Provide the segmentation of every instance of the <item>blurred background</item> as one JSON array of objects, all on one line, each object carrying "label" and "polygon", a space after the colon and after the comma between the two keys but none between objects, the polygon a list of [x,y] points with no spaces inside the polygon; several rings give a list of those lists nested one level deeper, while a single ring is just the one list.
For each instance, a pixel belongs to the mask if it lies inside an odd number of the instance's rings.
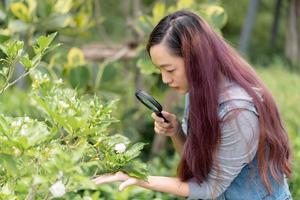
[{"label": "blurred background", "polygon": [[[11,0],[1,0],[0,5],[0,42],[13,38],[24,41],[24,45],[30,53],[33,41],[40,35],[59,32],[55,40],[63,45],[47,55],[43,62],[39,65],[38,70],[48,74],[53,79],[63,79],[68,86],[76,89],[82,94],[95,94],[108,101],[118,99],[117,107],[112,114],[121,121],[113,127],[111,131],[124,134],[134,142],[140,141],[148,143],[139,158],[148,164],[151,175],[174,176],[179,158],[176,154],[169,139],[154,134],[151,112],[136,100],[134,94],[136,89],[146,90],[162,103],[165,110],[175,113],[180,119],[183,115],[184,97],[171,91],[163,84],[159,73],[152,64],[145,50],[145,44],[151,30],[160,19],[167,14],[176,10],[185,9],[193,11],[204,17],[219,33],[249,61],[272,92],[276,99],[278,104],[291,140],[293,151],[293,175],[289,182],[290,188],[294,199],[300,199],[300,65],[300,0],[276,0],[272,1],[264,0],[167,0],[163,1],[151,0],[51,0],[27,0],[23,1]],[[30,77],[19,80],[16,85],[0,96],[0,113],[11,116],[21,116],[25,115],[39,119],[43,118],[39,111],[31,104],[26,96],[31,86]],[[135,187],[129,188],[123,192],[116,192],[116,186],[103,186],[102,193],[110,199],[181,199],[170,195],[150,191]],[[19,63],[14,73],[16,77],[24,71],[24,67]]]}]

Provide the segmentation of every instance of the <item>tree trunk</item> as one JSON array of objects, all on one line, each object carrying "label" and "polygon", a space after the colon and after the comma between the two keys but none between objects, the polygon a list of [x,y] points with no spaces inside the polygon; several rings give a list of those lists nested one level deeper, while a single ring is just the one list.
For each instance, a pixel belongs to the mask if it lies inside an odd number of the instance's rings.
[{"label": "tree trunk", "polygon": [[288,19],[286,41],[285,55],[292,61],[292,63],[299,67],[300,67],[300,0],[290,0],[289,3]]},{"label": "tree trunk", "polygon": [[251,34],[252,30],[255,20],[256,13],[258,9],[259,4],[259,0],[250,0],[249,3],[247,14],[243,27],[240,39],[239,48],[240,52],[244,54],[247,52],[248,45],[251,38]]},{"label": "tree trunk", "polygon": [[270,47],[272,48],[276,46],[276,41],[278,30],[279,21],[280,17],[280,9],[282,4],[282,0],[276,0],[275,8],[274,10],[273,23],[271,32]]}]

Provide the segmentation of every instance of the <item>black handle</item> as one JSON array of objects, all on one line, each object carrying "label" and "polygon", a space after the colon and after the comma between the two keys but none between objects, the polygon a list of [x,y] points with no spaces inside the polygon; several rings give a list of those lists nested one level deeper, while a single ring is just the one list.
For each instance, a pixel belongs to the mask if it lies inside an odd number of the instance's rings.
[{"label": "black handle", "polygon": [[169,121],[163,116],[161,112],[155,112],[157,116],[163,118],[164,120],[164,122],[169,123]]}]

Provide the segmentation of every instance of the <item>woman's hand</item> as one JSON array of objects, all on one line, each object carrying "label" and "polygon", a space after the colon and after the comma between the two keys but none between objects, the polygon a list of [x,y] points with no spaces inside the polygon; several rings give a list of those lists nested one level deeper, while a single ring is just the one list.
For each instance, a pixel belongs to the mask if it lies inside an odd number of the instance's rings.
[{"label": "woman's hand", "polygon": [[130,177],[126,174],[122,172],[118,172],[114,174],[105,174],[93,179],[92,181],[97,185],[99,185],[114,182],[122,182],[119,186],[119,191],[121,191],[125,189],[126,188],[131,185],[135,185],[139,183],[140,181],[141,180],[131,177]]},{"label": "woman's hand", "polygon": [[172,137],[177,135],[181,130],[181,126],[178,120],[174,114],[169,113],[165,111],[162,111],[162,115],[170,122],[164,122],[164,119],[160,117],[159,117],[154,113],[153,112],[151,116],[154,120],[154,129],[157,134],[159,134]]}]

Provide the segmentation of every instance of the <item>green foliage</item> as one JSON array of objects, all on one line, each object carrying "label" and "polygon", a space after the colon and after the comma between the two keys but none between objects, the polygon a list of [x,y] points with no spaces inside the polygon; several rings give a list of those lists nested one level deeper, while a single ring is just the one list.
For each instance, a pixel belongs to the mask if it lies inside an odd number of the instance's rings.
[{"label": "green foliage", "polygon": [[[108,184],[98,187],[90,182],[90,178],[98,174],[121,170],[132,176],[146,178],[147,171],[145,165],[136,158],[142,154],[143,161],[149,159],[150,146],[139,143],[132,145],[132,141],[141,141],[150,143],[153,138],[153,123],[148,110],[137,104],[133,95],[136,87],[144,87],[160,100],[162,100],[164,88],[158,75],[159,71],[153,66],[146,52],[144,43],[137,47],[137,59],[113,62],[108,61],[92,64],[86,60],[79,45],[87,43],[90,36],[105,43],[110,42],[128,42],[128,38],[132,38],[132,28],[146,37],[158,21],[164,16],[179,9],[191,10],[201,15],[218,31],[224,27],[226,39],[238,39],[247,6],[247,1],[236,2],[202,0],[156,1],[148,0],[140,2],[143,15],[136,19],[132,5],[115,1],[71,0],[9,0],[0,4],[0,20],[1,24],[0,35],[1,48],[0,57],[0,87],[15,83],[13,73],[17,69],[7,67],[21,62],[25,69],[24,75],[31,74],[28,83],[32,84],[33,91],[10,86],[0,97],[0,114],[0,199],[51,199],[53,195],[49,189],[58,186],[66,192],[64,196],[56,199],[114,199],[118,200],[135,199],[182,199],[171,195],[132,186],[118,193],[118,184]],[[299,147],[299,97],[298,93],[299,76],[282,69],[283,68],[271,68],[258,70],[278,101],[293,145],[294,168],[290,186],[294,199],[298,199],[300,195],[299,188]],[[255,51],[251,51],[251,55],[270,62],[270,57],[266,55],[261,41],[267,41],[268,34],[263,27],[270,27],[272,3],[262,2],[262,8],[258,14],[254,42]],[[178,158],[172,156],[173,150],[169,144],[164,149],[162,156],[151,159],[148,163],[150,174],[170,176],[175,175]],[[52,51],[51,47],[45,48],[51,39],[51,46],[55,47],[51,37],[39,36],[58,31],[55,40],[67,44],[42,58],[34,55]],[[132,18],[134,27],[128,28],[125,19]],[[141,78],[135,66],[145,75],[139,83]],[[118,99],[118,109],[114,112],[117,103],[112,99]],[[130,140],[122,135],[110,133],[121,133],[128,136]],[[104,97],[107,101],[100,100],[98,96]],[[282,28],[278,38],[282,38]],[[277,44],[281,44],[283,40],[279,39]],[[99,26],[92,30],[95,24]],[[267,7],[268,11],[262,10]]]},{"label": "green foliage", "polygon": [[[24,42],[20,41],[8,40],[4,44],[0,44],[0,49],[5,55],[5,57],[1,59],[2,65],[0,71],[1,79],[2,79],[0,87],[0,94],[6,90],[18,80],[23,77],[30,73],[30,72],[38,66],[42,58],[47,52],[52,50],[60,44],[52,45],[51,44],[56,35],[56,32],[47,36],[40,36],[37,40],[37,44],[33,46],[35,54],[31,60],[27,53],[23,54],[23,48]],[[16,79],[10,82],[11,77],[14,70],[17,62],[22,63],[26,69],[26,71]]]},{"label": "green foliage", "polygon": [[[218,31],[226,24],[227,20],[227,15],[223,8],[219,6],[216,2],[204,1],[200,3],[194,0],[179,0],[175,5],[167,7],[166,3],[161,2],[157,2],[153,7],[151,15],[144,14],[146,15],[141,15],[137,24],[139,31],[144,32],[147,36],[159,21],[161,19],[168,14],[180,10],[184,10],[184,9],[192,11],[198,14],[207,20],[209,24],[213,27]],[[154,73],[160,73],[149,61],[145,61],[144,53],[142,50],[140,58],[137,62],[137,66],[141,69],[141,72],[148,75]]]},{"label": "green foliage", "polygon": [[[24,1],[8,1],[8,9],[4,11],[6,15],[6,21],[8,30],[11,34],[15,33],[19,34],[26,33],[30,35],[37,31],[37,32],[42,33],[49,31],[62,30],[64,34],[72,36],[76,36],[76,34],[83,35],[87,34],[85,32],[94,25],[94,20],[92,20],[92,5],[93,1],[67,0],[48,0],[44,1],[30,0]],[[69,29],[72,28],[72,31]]]},{"label": "green foliage", "polygon": [[299,122],[300,118],[300,109],[299,105],[300,99],[300,94],[299,90],[300,82],[300,78],[299,74],[292,73],[285,69],[283,69],[280,63],[275,63],[275,66],[268,68],[260,68],[258,71],[262,78],[270,89],[272,93],[277,101],[284,121],[285,126],[287,129],[292,146],[293,166],[293,172],[292,177],[290,181],[290,188],[292,195],[294,199],[300,199],[300,192],[299,188],[300,182],[300,136],[300,126]]},{"label": "green foliage", "polygon": [[[110,115],[115,105],[115,101],[104,104],[95,96],[79,96],[75,90],[64,88],[62,82],[53,83],[46,74],[42,75],[39,71],[35,71],[31,73],[33,80],[33,89],[30,96],[34,105],[44,113],[45,117],[45,121],[40,121],[26,117],[19,117],[15,118],[0,116],[0,140],[2,145],[0,149],[1,165],[0,170],[1,184],[2,188],[0,192],[0,197],[24,199],[26,196],[31,195],[36,198],[44,198],[55,194],[53,192],[49,193],[49,188],[56,184],[65,189],[67,193],[65,196],[67,199],[79,190],[96,188],[89,178],[96,174],[123,171],[134,177],[146,179],[147,170],[146,165],[139,162],[136,159],[144,145],[141,143],[133,144],[125,137],[121,135],[109,135],[109,126],[119,121]],[[117,145],[123,145],[125,149],[117,149]]]}]

